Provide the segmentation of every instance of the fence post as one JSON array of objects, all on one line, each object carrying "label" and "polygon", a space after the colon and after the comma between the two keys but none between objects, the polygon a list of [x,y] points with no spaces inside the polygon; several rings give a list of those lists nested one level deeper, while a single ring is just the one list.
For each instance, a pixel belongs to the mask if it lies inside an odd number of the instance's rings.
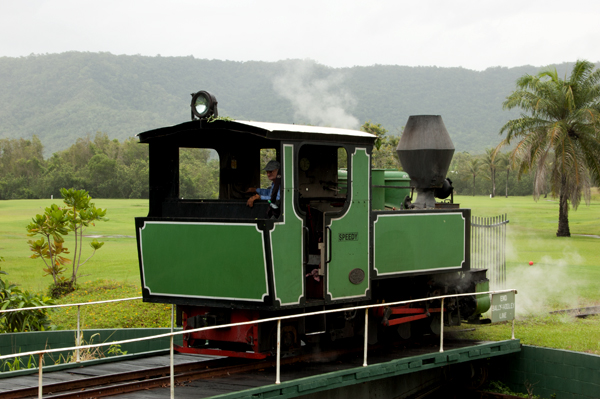
[{"label": "fence post", "polygon": [[511,339],[514,340],[515,338],[514,330],[515,328],[515,321],[516,315],[513,315],[512,326]]},{"label": "fence post", "polygon": [[[506,288],[506,256],[505,251],[502,251],[500,255],[501,256],[502,274],[503,277],[502,282],[502,289]],[[506,224],[503,224],[502,227],[501,238],[502,236],[502,248],[506,248],[506,228],[507,228]],[[507,216],[505,213],[502,220],[503,222],[507,220]]]},{"label": "fence post", "polygon": [[174,388],[175,384],[174,379],[174,335],[171,335],[170,338],[170,395],[171,399],[174,399]]},{"label": "fence post", "polygon": [[39,353],[39,361],[38,366],[39,370],[38,391],[38,399],[42,399],[43,395],[43,376],[42,378],[43,372],[43,353]]},{"label": "fence post", "polygon": [[443,351],[443,339],[444,329],[443,331],[444,325],[444,298],[442,298],[441,301],[440,316],[441,314],[440,321],[440,348],[439,352],[442,353]]},{"label": "fence post", "polygon": [[281,343],[281,319],[279,319],[277,323],[277,345],[276,372],[276,384],[280,384],[280,365]]},{"label": "fence post", "polygon": [[80,351],[79,346],[81,345],[81,341],[80,320],[80,305],[77,305],[77,326],[76,345],[77,349],[76,350],[76,362],[80,364]]},{"label": "fence post", "polygon": [[[170,394],[171,399],[174,399],[174,388],[175,384],[174,379],[174,337],[172,334],[170,337]],[[171,304],[171,335],[174,331],[174,304]]]},{"label": "fence post", "polygon": [[365,311],[365,316],[364,337],[364,346],[363,363],[363,367],[367,367],[367,362],[368,342],[368,308],[366,308]]}]

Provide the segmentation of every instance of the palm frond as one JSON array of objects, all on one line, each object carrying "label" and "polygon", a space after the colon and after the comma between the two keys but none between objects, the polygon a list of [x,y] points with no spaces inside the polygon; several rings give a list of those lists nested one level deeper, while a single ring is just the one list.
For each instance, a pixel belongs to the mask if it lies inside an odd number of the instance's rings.
[{"label": "palm frond", "polygon": [[525,75],[517,80],[515,91],[509,95],[503,103],[505,109],[519,108],[524,112],[517,118],[506,122],[500,130],[503,139],[496,149],[516,143],[510,154],[510,161],[520,175],[534,171],[534,196],[538,197],[546,188],[546,183],[549,178],[552,195],[566,197],[574,209],[578,206],[583,195],[588,200],[591,183],[600,185],[600,70],[596,70],[593,63],[583,60],[578,60],[573,67],[570,76],[560,79],[555,68],[547,69],[535,75]]}]

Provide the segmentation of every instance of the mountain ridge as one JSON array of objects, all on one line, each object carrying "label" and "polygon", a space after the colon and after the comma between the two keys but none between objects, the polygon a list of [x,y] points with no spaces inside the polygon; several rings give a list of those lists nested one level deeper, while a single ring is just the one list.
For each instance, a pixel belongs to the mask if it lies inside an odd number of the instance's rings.
[{"label": "mountain ridge", "polygon": [[[199,59],[192,57],[153,57],[74,52],[56,54],[36,55],[25,57],[0,57],[0,138],[30,138],[35,134],[44,145],[45,155],[68,148],[79,138],[100,131],[112,138],[122,140],[144,131],[188,121],[190,117],[190,93],[205,89],[215,95],[219,102],[219,115],[240,119],[273,122],[317,124],[358,129],[367,120],[381,124],[392,134],[398,134],[411,114],[441,114],[458,151],[480,153],[500,142],[499,129],[506,121],[517,116],[519,112],[502,110],[502,103],[515,87],[516,79],[525,74],[536,74],[542,68],[531,66],[510,68],[492,67],[480,72],[463,68],[420,67],[379,65],[344,68],[331,68],[309,60],[287,60],[275,62],[248,61],[244,62]],[[569,69],[570,63],[556,65],[560,74]],[[353,126],[335,126],[341,123]]]}]

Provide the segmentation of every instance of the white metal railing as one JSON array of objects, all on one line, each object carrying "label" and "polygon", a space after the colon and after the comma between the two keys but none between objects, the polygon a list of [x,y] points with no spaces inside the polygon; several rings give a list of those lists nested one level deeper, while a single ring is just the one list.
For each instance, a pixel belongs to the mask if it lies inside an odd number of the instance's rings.
[{"label": "white metal railing", "polygon": [[[71,304],[49,305],[34,307],[0,310],[0,314],[4,313],[35,310],[42,309],[57,308],[72,307],[77,306],[77,316],[76,339],[76,346],[79,347],[81,343],[80,313],[81,306],[102,304],[128,301],[141,299],[144,297],[132,297],[130,298],[125,298],[110,300],[99,301],[80,303]],[[79,363],[80,361],[80,350],[76,348],[76,362]],[[171,320],[171,329],[173,332],[173,320]],[[172,307],[172,314],[173,312],[173,305]]]},{"label": "white metal railing", "polygon": [[[53,353],[61,351],[78,351],[82,349],[89,349],[112,345],[119,345],[162,338],[170,337],[170,390],[171,398],[174,398],[174,336],[216,329],[271,322],[277,322],[276,371],[276,379],[275,384],[280,384],[281,332],[281,321],[310,316],[327,314],[353,310],[365,309],[365,325],[364,338],[363,367],[367,367],[368,337],[368,310],[372,308],[395,306],[441,299],[440,316],[440,347],[439,352],[443,352],[443,323],[444,299],[451,298],[478,295],[490,295],[511,292],[517,293],[517,289],[505,289],[502,290],[437,296],[410,300],[334,309],[257,320],[197,328],[175,332],[173,328],[174,314],[174,305],[171,306],[171,333],[167,333],[144,337],[96,344],[80,345],[80,340],[75,347],[49,349],[4,355],[0,356],[0,360],[23,356],[39,355],[39,381],[38,398],[42,398],[43,355],[47,353]],[[117,300],[101,301],[76,304],[55,305],[31,308],[11,309],[0,312],[31,310],[44,308],[78,306],[141,299],[141,297],[136,297]],[[511,339],[515,340],[514,331],[515,321],[513,317]]]}]

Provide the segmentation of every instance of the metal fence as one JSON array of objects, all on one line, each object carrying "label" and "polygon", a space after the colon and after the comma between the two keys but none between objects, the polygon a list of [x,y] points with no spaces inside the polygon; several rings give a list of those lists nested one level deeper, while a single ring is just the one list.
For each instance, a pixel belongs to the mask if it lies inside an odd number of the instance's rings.
[{"label": "metal fence", "polygon": [[[280,384],[281,336],[281,321],[285,320],[352,310],[364,310],[365,314],[363,349],[363,367],[367,366],[369,319],[369,309],[378,307],[404,305],[414,303],[441,300],[440,313],[440,336],[439,353],[444,352],[443,346],[444,340],[444,299],[449,298],[455,298],[474,295],[471,293],[445,295],[387,303],[357,306],[346,308],[319,311],[236,323],[204,327],[175,332],[172,327],[170,333],[125,340],[95,344],[81,345],[81,341],[77,342],[75,346],[66,348],[48,349],[3,355],[0,355],[0,360],[23,356],[24,357],[38,355],[39,359],[38,368],[38,398],[43,399],[43,354],[68,350],[77,352],[82,349],[98,348],[111,345],[120,345],[132,342],[137,342],[166,337],[170,337],[170,398],[175,398],[174,363],[174,336],[183,335],[207,330],[263,323],[277,321],[276,367],[275,384]],[[133,300],[140,298],[136,297],[117,300],[53,306],[79,306],[96,304],[100,303]],[[491,295],[511,292],[518,293],[513,289],[482,292],[478,295]],[[511,339],[515,339],[514,331],[515,323],[512,318]],[[22,311],[24,309],[9,309],[2,312]],[[172,307],[171,318],[171,325],[173,326],[174,311]],[[27,308],[28,310],[46,308],[51,306],[42,306],[44,307]]]},{"label": "metal fence", "polygon": [[493,217],[483,217],[471,216],[471,269],[488,269],[488,275],[491,289],[501,289],[505,288],[506,282],[506,227],[509,222],[506,214]]},{"label": "metal fence", "polygon": [[[0,310],[0,315],[12,312],[24,312],[36,310],[77,307],[77,317],[76,328],[75,345],[78,347],[75,351],[75,359],[78,364],[80,361],[80,352],[79,348],[82,343],[81,314],[81,306],[89,306],[101,304],[121,302],[136,300],[141,300],[143,297],[130,297],[132,298],[127,298],[90,302],[69,304],[51,305],[12,309],[4,309]],[[173,320],[174,308],[172,304],[171,309],[171,330],[172,332],[174,327]]]}]

